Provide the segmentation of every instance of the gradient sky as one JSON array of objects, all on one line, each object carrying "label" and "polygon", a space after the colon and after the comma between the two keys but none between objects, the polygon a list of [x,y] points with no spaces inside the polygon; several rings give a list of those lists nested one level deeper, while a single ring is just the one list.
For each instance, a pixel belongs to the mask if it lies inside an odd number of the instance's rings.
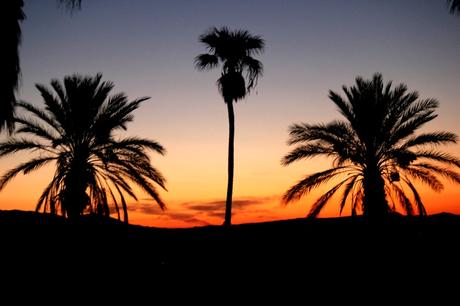
[{"label": "gradient sky", "polygon": [[[21,49],[22,83],[20,98],[38,105],[43,105],[34,83],[48,84],[51,79],[74,73],[87,74],[103,73],[104,79],[114,81],[115,91],[125,91],[130,98],[145,96],[152,97],[138,111],[126,134],[152,138],[163,144],[168,151],[167,157],[153,156],[153,163],[167,176],[169,192],[161,192],[170,209],[162,212],[147,200],[131,205],[130,215],[132,223],[172,227],[222,223],[225,198],[228,126],[226,108],[215,86],[219,71],[199,72],[194,69],[193,58],[206,50],[198,42],[198,36],[212,26],[246,29],[266,39],[266,52],[259,57],[264,64],[265,72],[255,93],[236,105],[236,151],[234,197],[234,223],[303,217],[321,190],[288,207],[280,206],[280,195],[302,176],[328,167],[330,161],[319,159],[294,164],[286,168],[280,166],[280,159],[289,149],[286,143],[288,126],[295,122],[327,122],[341,117],[326,96],[329,89],[340,91],[342,84],[351,85],[358,74],[369,79],[374,72],[382,72],[385,81],[403,82],[412,90],[418,90],[423,98],[434,97],[440,100],[439,117],[426,126],[425,130],[447,130],[460,134],[460,28],[460,17],[450,16],[444,0],[337,0],[295,1],[207,0],[161,1],[139,0],[83,0],[82,10],[72,14],[57,8],[55,0],[25,0],[25,10],[27,18],[23,24],[23,41]],[[51,167],[25,177],[19,176],[0,193],[0,209],[33,209],[41,191],[54,172]],[[460,213],[459,187],[447,184],[444,192],[439,194],[421,188],[429,213],[444,211]],[[25,154],[0,160],[0,171],[5,171],[25,159]],[[321,216],[338,216],[338,207],[331,202]],[[445,147],[448,152],[460,155],[460,145]]]}]

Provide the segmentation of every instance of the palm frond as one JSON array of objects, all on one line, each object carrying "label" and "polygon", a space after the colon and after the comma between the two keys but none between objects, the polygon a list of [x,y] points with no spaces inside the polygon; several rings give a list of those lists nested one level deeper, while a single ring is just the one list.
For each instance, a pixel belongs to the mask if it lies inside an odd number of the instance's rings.
[{"label": "palm frond", "polygon": [[136,195],[133,190],[128,183],[125,178],[120,175],[119,172],[115,172],[114,169],[110,169],[112,170],[109,170],[105,173],[102,174],[109,179],[116,187],[128,195],[133,199],[138,202],[138,199]]},{"label": "palm frond", "polygon": [[47,113],[33,105],[24,101],[18,101],[17,103],[17,107],[25,110],[29,112],[36,117],[44,122],[62,136],[63,131],[62,129]]},{"label": "palm frond", "polygon": [[[106,188],[108,189],[114,205],[116,213],[117,213],[117,219],[120,220],[121,220],[120,212],[118,202],[115,195],[112,190],[111,188]],[[108,182],[106,181],[107,186],[108,186]]]},{"label": "palm frond", "polygon": [[263,65],[260,61],[253,58],[249,56],[245,56],[241,61],[241,65],[246,68],[247,72],[246,77],[248,81],[247,83],[247,87],[246,87],[248,94],[257,84],[258,78],[262,76],[263,74]]},{"label": "palm frond", "polygon": [[410,180],[404,179],[405,182],[412,192],[412,193],[414,197],[414,201],[418,211],[418,213],[420,216],[424,216],[428,214],[427,213],[423,203],[420,195],[415,187],[411,182]]},{"label": "palm frond", "polygon": [[55,135],[55,133],[35,120],[28,118],[15,117],[15,122],[21,125],[20,127],[16,129],[15,133],[18,134],[25,133],[23,134],[28,134],[39,137],[54,143],[58,141],[58,136]]},{"label": "palm frond", "polygon": [[46,157],[42,158],[36,158],[29,161],[21,164],[14,168],[6,172],[0,179],[0,190],[2,190],[14,177],[20,173],[26,174],[30,172],[38,169],[42,167],[53,160],[55,160],[55,157]]},{"label": "palm frond", "polygon": [[124,219],[123,219],[125,223],[129,223],[128,214],[127,204],[123,193],[120,189],[118,184],[115,184],[115,186],[117,190],[121,200],[123,212],[124,214]]},{"label": "palm frond", "polygon": [[282,201],[285,205],[295,200],[298,200],[304,195],[313,189],[327,182],[339,174],[346,172],[346,167],[337,167],[310,175],[307,176],[289,189],[283,196]]},{"label": "palm frond", "polygon": [[262,37],[258,35],[254,35],[250,34],[247,30],[240,30],[236,32],[235,37],[238,39],[243,38],[245,42],[245,47],[247,50],[249,55],[251,56],[260,54],[264,52],[265,46],[265,41]]},{"label": "palm frond", "polygon": [[453,133],[447,132],[434,132],[432,133],[426,133],[414,136],[407,140],[401,147],[408,148],[415,146],[432,145],[439,145],[449,143],[456,143],[458,139],[457,135]]},{"label": "palm frond", "polygon": [[289,145],[316,140],[325,142],[332,145],[336,145],[342,143],[346,141],[354,141],[355,136],[350,128],[346,123],[339,121],[334,121],[328,124],[317,124],[313,125],[309,124],[294,124],[289,127],[289,132],[290,138],[288,142]]},{"label": "palm frond", "polygon": [[[332,91],[329,91],[329,97],[336,105],[339,109],[339,111],[349,122],[353,122],[354,120],[354,116],[352,106],[347,102],[338,94]],[[353,99],[353,98],[351,94],[346,87],[343,88],[349,100]]]},{"label": "palm frond", "polygon": [[195,61],[195,67],[199,70],[209,70],[217,67],[219,62],[218,63],[218,58],[216,55],[210,54],[201,54],[196,57],[195,58],[194,63]]},{"label": "palm frond", "polygon": [[408,198],[404,192],[399,186],[395,184],[391,184],[391,186],[393,190],[398,198],[401,205],[403,209],[407,215],[413,215],[413,210],[412,203],[409,198]]},{"label": "palm frond", "polygon": [[440,180],[435,176],[430,173],[430,171],[423,170],[416,167],[408,167],[404,169],[404,171],[407,175],[425,184],[435,191],[439,191],[443,190],[444,187]]},{"label": "palm frond", "polygon": [[339,204],[340,212],[339,211],[340,215],[341,215],[344,208],[349,195],[355,186],[357,179],[358,181],[359,175],[354,175],[350,180],[345,186],[341,199]]},{"label": "palm frond", "polygon": [[423,150],[425,151],[421,151],[415,152],[417,159],[426,159],[446,164],[451,165],[456,167],[460,167],[460,159],[448,153],[440,152],[442,151],[430,150]]},{"label": "palm frond", "polygon": [[166,155],[166,151],[165,149],[161,144],[156,141],[143,138],[133,137],[130,137],[119,140],[110,142],[110,147],[113,149],[119,148],[123,149],[126,148],[128,149],[133,148],[137,148],[142,150],[147,149],[151,150],[158,153],[162,155]]},{"label": "palm frond", "polygon": [[321,155],[325,155],[327,156],[336,154],[336,151],[329,147],[325,147],[321,145],[316,145],[308,144],[310,145],[305,145],[297,147],[295,149],[288,153],[288,155],[284,156],[281,162],[283,166],[287,166],[293,162],[303,160],[301,159],[306,159]]},{"label": "palm frond", "polygon": [[51,213],[54,214],[55,212],[55,207],[53,199],[54,197],[53,193],[53,189],[57,189],[59,178],[55,176],[47,186],[45,189],[42,193],[36,205],[36,209],[35,209],[37,212],[41,210],[44,206],[43,211],[46,212],[48,211],[48,203],[50,207],[49,208]]},{"label": "palm frond", "polygon": [[152,183],[148,179],[152,179],[143,175],[138,172],[142,169],[132,167],[134,166],[129,163],[120,161],[117,163],[123,166],[118,170],[122,173],[143,190],[153,198],[157,203],[161,209],[165,209],[166,207]]},{"label": "palm frond", "polygon": [[62,127],[63,130],[66,130],[67,124],[66,112],[65,109],[48,88],[40,84],[36,84],[35,86],[39,91],[45,103],[46,109],[52,119],[52,121],[56,121],[57,124]]},{"label": "palm frond", "polygon": [[428,99],[418,100],[414,99],[419,97],[417,92],[412,93],[411,103],[400,111],[398,123],[396,126],[400,126],[407,123],[407,122],[412,121],[421,117],[432,114],[435,110],[435,109],[439,107],[439,102],[435,99]]},{"label": "palm frond", "polygon": [[460,0],[447,0],[448,6],[449,4],[449,9],[450,13],[455,15],[456,14],[460,14]]},{"label": "palm frond", "polygon": [[223,27],[220,29],[215,28],[217,27],[212,27],[207,31],[203,34],[199,36],[199,41],[204,44],[207,48],[209,52],[214,52],[218,48],[221,43],[222,39],[228,39],[229,35],[229,31],[227,27]]},{"label": "palm frond", "polygon": [[454,183],[460,184],[460,174],[448,168],[426,163],[416,163],[411,166],[422,170],[426,170],[433,173],[437,174],[447,179],[448,179]]},{"label": "palm frond", "polygon": [[307,218],[315,218],[321,211],[330,199],[337,191],[349,178],[347,178],[336,185],[328,191],[321,196],[312,206],[307,216]]},{"label": "palm frond", "polygon": [[141,103],[151,98],[147,97],[142,97],[131,102],[127,103],[121,107],[115,112],[112,115],[110,119],[111,119],[111,125],[109,125],[110,130],[114,130],[118,128],[122,128],[123,130],[127,130],[126,124],[132,121],[133,117],[131,113],[139,107]]},{"label": "palm frond", "polygon": [[47,149],[44,145],[39,142],[22,138],[12,138],[10,139],[9,139],[4,142],[0,143],[0,157],[3,157],[16,152],[27,150],[34,150]]}]

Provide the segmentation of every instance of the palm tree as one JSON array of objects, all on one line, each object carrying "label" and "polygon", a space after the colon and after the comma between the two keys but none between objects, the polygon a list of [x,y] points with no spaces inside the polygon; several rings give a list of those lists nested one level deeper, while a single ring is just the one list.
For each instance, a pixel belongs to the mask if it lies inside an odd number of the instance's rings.
[{"label": "palm tree", "polygon": [[80,9],[81,7],[81,0],[58,0],[58,3],[65,6],[69,9],[72,10],[76,9]]},{"label": "palm tree", "polygon": [[460,0],[447,0],[449,7],[451,13],[454,14],[459,14],[460,12]]},{"label": "palm tree", "polygon": [[36,209],[54,214],[61,214],[69,218],[74,219],[85,213],[94,213],[104,216],[110,216],[109,202],[113,203],[114,210],[120,220],[120,205],[122,209],[124,222],[128,222],[127,202],[125,198],[125,194],[137,200],[131,182],[147,193],[163,210],[165,206],[154,185],[155,183],[164,189],[165,180],[161,173],[151,166],[147,149],[163,155],[165,150],[158,142],[138,137],[117,137],[113,134],[120,129],[126,130],[128,123],[133,120],[133,113],[147,97],[142,98],[129,102],[124,92],[108,96],[114,85],[110,82],[101,82],[102,74],[92,77],[85,77],[74,75],[65,77],[63,82],[52,80],[51,86],[55,93],[43,85],[36,85],[45,103],[45,110],[25,102],[18,102],[18,106],[25,111],[24,115],[16,117],[17,130],[16,135],[0,144],[0,158],[19,151],[28,151],[37,154],[34,158],[6,172],[0,179],[0,190],[4,188],[18,173],[27,174],[54,161],[56,169],[52,179],[45,189],[38,201]]},{"label": "palm tree", "polygon": [[13,128],[14,109],[16,101],[15,93],[19,85],[20,74],[19,51],[18,51],[21,40],[21,29],[20,24],[25,17],[23,10],[23,0],[11,0],[3,2],[3,6],[1,16],[5,28],[3,42],[2,70],[0,84],[2,84],[0,88],[0,131],[6,129],[11,132]]},{"label": "palm tree", "polygon": [[[19,48],[21,41],[21,22],[25,19],[25,15],[23,11],[24,4],[23,0],[9,0],[2,3],[1,17],[5,28],[4,30],[2,58],[2,70],[0,84],[2,84],[0,88],[0,132],[6,129],[12,133],[14,126],[14,114],[16,102],[16,91],[18,90],[20,77],[20,70]],[[81,7],[81,0],[57,0],[59,4],[64,5],[72,11]]]},{"label": "palm tree", "polygon": [[226,26],[219,29],[214,27],[204,34],[199,37],[199,41],[206,46],[208,53],[198,55],[195,59],[195,65],[198,70],[204,70],[216,68],[221,64],[221,75],[217,82],[218,88],[227,106],[229,122],[228,177],[225,217],[224,226],[231,226],[232,195],[233,191],[234,161],[234,114],[233,103],[246,97],[256,85],[258,78],[262,75],[263,69],[262,63],[254,58],[253,56],[262,52],[264,48],[264,40],[259,36],[251,35],[247,30],[242,30],[230,31]]},{"label": "palm tree", "polygon": [[356,78],[356,85],[350,87],[342,86],[346,99],[331,90],[329,96],[346,120],[342,121],[334,121],[327,124],[311,124],[303,123],[290,126],[289,145],[298,145],[281,160],[283,165],[317,156],[334,157],[333,168],[309,175],[293,186],[284,194],[283,200],[285,204],[299,199],[315,188],[334,180],[335,185],[315,201],[308,215],[315,218],[331,198],[342,187],[343,192],[339,201],[340,214],[348,201],[351,205],[351,214],[355,215],[360,211],[370,219],[380,219],[396,209],[398,203],[409,216],[415,213],[425,216],[426,212],[421,198],[412,181],[418,181],[424,183],[436,191],[442,190],[441,176],[460,184],[460,175],[456,171],[460,166],[460,159],[434,148],[445,143],[456,143],[457,135],[447,132],[431,132],[414,135],[419,128],[436,117],[435,110],[439,103],[434,99],[420,100],[417,92],[407,92],[407,88],[403,83],[393,88],[391,82],[384,85],[381,74],[375,74],[372,80],[364,80],[360,77]]}]

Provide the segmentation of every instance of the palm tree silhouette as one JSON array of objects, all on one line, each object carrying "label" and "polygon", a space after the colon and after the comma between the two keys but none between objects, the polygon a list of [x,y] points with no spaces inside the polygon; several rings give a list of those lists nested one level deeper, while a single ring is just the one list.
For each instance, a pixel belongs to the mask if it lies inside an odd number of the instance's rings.
[{"label": "palm tree silhouette", "polygon": [[[416,213],[422,216],[426,214],[422,200],[413,183],[414,180],[424,183],[436,191],[442,190],[441,176],[460,184],[460,175],[455,171],[460,165],[460,160],[453,156],[435,149],[434,146],[457,142],[457,135],[447,132],[436,132],[414,135],[415,131],[437,116],[434,112],[439,105],[435,99],[420,100],[417,92],[407,92],[407,86],[401,84],[392,89],[392,83],[383,84],[381,74],[375,74],[371,80],[364,80],[360,77],[356,78],[356,85],[349,87],[343,86],[346,99],[331,90],[329,96],[347,121],[336,121],[326,124],[295,124],[290,127],[289,145],[298,145],[282,159],[282,165],[288,165],[293,162],[317,156],[334,157],[334,163],[331,169],[308,175],[293,186],[284,194],[283,201],[286,204],[299,199],[313,189],[333,180],[336,184],[319,198],[310,209],[308,217],[316,217],[336,192],[343,186],[343,191],[339,204],[340,214],[349,199],[351,204],[351,212],[354,216],[360,211],[370,219],[380,219],[396,209],[397,202],[408,215]],[[407,195],[406,189],[410,191],[412,197]]]},{"label": "palm tree silhouette", "polygon": [[19,151],[37,152],[34,158],[6,172],[0,180],[0,191],[19,173],[27,174],[52,162],[56,165],[54,177],[45,189],[38,201],[36,209],[55,214],[59,213],[69,218],[74,219],[87,212],[105,216],[110,216],[109,202],[111,201],[120,221],[120,205],[122,209],[124,222],[128,222],[128,214],[125,194],[137,200],[134,190],[131,186],[130,181],[146,192],[162,209],[166,207],[153,184],[156,184],[165,189],[165,180],[161,173],[151,166],[147,149],[163,155],[166,151],[158,142],[136,137],[119,138],[113,134],[119,129],[126,130],[128,123],[133,120],[133,113],[147,97],[142,98],[129,102],[124,92],[108,96],[114,85],[110,82],[101,82],[102,74],[93,77],[85,77],[74,75],[65,77],[63,82],[52,80],[51,85],[55,93],[43,85],[36,85],[44,100],[45,110],[25,102],[18,102],[18,107],[26,111],[24,115],[16,117],[17,135],[0,144],[0,158]]},{"label": "palm tree silhouette", "polygon": [[[14,127],[14,113],[16,102],[16,91],[18,90],[20,77],[20,70],[19,48],[22,36],[20,23],[25,19],[25,15],[23,9],[24,4],[23,0],[10,0],[2,2],[2,8],[0,16],[5,28],[4,30],[2,54],[2,70],[0,82],[0,132],[6,129],[11,133]],[[59,4],[64,5],[72,11],[81,7],[81,0],[57,0]]]},{"label": "palm tree silhouette", "polygon": [[25,17],[23,10],[23,0],[9,0],[2,4],[3,7],[0,14],[5,29],[3,39],[4,43],[2,49],[3,56],[1,57],[2,61],[2,71],[0,74],[1,78],[0,97],[0,131],[6,129],[12,132],[14,125],[14,109],[16,101],[15,93],[19,85],[20,74],[19,47],[21,40],[21,28],[20,24]]},{"label": "palm tree silhouette", "polygon": [[459,14],[460,12],[460,0],[447,0],[449,7],[451,13],[454,14]]},{"label": "palm tree silhouette", "polygon": [[258,78],[262,75],[263,69],[262,63],[252,57],[262,52],[264,48],[264,40],[259,36],[251,35],[247,30],[242,30],[230,31],[226,26],[219,29],[214,27],[204,34],[199,37],[199,41],[206,46],[208,53],[198,55],[195,59],[195,65],[198,70],[212,69],[218,67],[221,63],[221,76],[217,81],[218,88],[227,106],[229,122],[228,179],[224,226],[230,226],[231,224],[234,165],[234,114],[233,103],[246,97],[256,85]]}]

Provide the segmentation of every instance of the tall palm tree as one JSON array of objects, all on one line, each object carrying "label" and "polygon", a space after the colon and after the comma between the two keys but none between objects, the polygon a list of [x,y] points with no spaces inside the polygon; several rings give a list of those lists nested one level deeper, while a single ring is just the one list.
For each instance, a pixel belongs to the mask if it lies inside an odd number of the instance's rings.
[{"label": "tall palm tree", "polygon": [[460,14],[460,0],[447,0],[449,7],[451,13],[454,14]]},{"label": "tall palm tree", "polygon": [[290,138],[288,144],[297,146],[281,160],[283,165],[288,165],[293,162],[318,156],[331,157],[335,160],[331,169],[308,175],[293,186],[285,193],[283,200],[285,204],[299,199],[315,188],[334,180],[335,185],[315,201],[308,215],[315,218],[336,192],[342,187],[343,192],[339,201],[340,214],[349,201],[352,215],[356,215],[360,211],[371,219],[380,219],[395,209],[398,203],[409,216],[415,213],[425,216],[426,212],[421,198],[412,181],[419,181],[438,191],[442,190],[441,176],[460,184],[460,175],[457,171],[460,166],[460,159],[438,150],[434,147],[448,143],[456,143],[458,136],[449,132],[431,132],[414,135],[419,128],[436,117],[435,110],[439,103],[434,99],[420,100],[417,92],[407,92],[407,86],[401,84],[393,88],[391,82],[384,85],[381,74],[375,74],[371,80],[364,80],[360,77],[356,78],[356,85],[350,87],[342,86],[346,99],[331,90],[329,96],[346,120],[342,121],[334,121],[327,124],[295,124],[290,127]]},{"label": "tall palm tree", "polygon": [[14,109],[16,101],[15,93],[18,88],[20,76],[19,47],[21,40],[21,28],[20,23],[24,20],[25,16],[23,10],[23,0],[10,0],[2,2],[2,9],[0,15],[3,22],[4,29],[2,38],[3,42],[2,53],[2,69],[0,83],[0,131],[7,129],[11,132],[13,128]]},{"label": "tall palm tree", "polygon": [[154,185],[156,184],[164,189],[165,180],[161,173],[151,166],[147,150],[164,155],[165,150],[158,142],[138,137],[117,137],[113,134],[120,129],[126,130],[128,123],[133,120],[133,113],[147,97],[129,102],[124,92],[108,96],[114,86],[112,82],[101,82],[102,74],[92,77],[85,77],[74,75],[65,77],[63,82],[56,80],[51,81],[52,90],[42,85],[36,85],[45,103],[45,110],[25,102],[18,102],[18,106],[26,113],[15,119],[18,128],[14,137],[0,143],[0,158],[19,151],[28,151],[37,154],[34,158],[6,172],[0,179],[0,190],[4,188],[18,173],[27,174],[54,161],[56,169],[52,179],[45,189],[38,201],[36,209],[65,216],[74,219],[85,213],[96,213],[103,216],[110,216],[109,202],[113,203],[114,210],[120,220],[120,205],[122,209],[124,222],[128,222],[128,214],[125,194],[137,200],[131,182],[147,193],[163,210],[165,206]]},{"label": "tall palm tree", "polygon": [[[18,90],[20,77],[20,70],[19,48],[21,41],[21,22],[25,19],[25,15],[23,11],[24,4],[23,0],[10,0],[2,2],[2,8],[0,16],[4,26],[3,36],[2,61],[2,71],[0,75],[0,132],[6,129],[11,133],[14,127],[14,113],[16,101],[16,91]],[[81,7],[81,0],[57,0],[59,4],[64,5],[72,11]]]},{"label": "tall palm tree", "polygon": [[227,106],[229,122],[228,169],[228,180],[224,226],[231,226],[231,219],[234,167],[234,114],[233,103],[245,98],[256,85],[258,78],[262,75],[263,69],[262,63],[253,57],[263,51],[264,47],[264,40],[259,36],[251,35],[247,30],[242,30],[230,31],[226,26],[219,29],[214,27],[204,34],[199,37],[199,41],[206,46],[208,53],[198,55],[195,59],[195,64],[198,70],[209,70],[221,66],[221,75],[217,82],[218,88]]}]

